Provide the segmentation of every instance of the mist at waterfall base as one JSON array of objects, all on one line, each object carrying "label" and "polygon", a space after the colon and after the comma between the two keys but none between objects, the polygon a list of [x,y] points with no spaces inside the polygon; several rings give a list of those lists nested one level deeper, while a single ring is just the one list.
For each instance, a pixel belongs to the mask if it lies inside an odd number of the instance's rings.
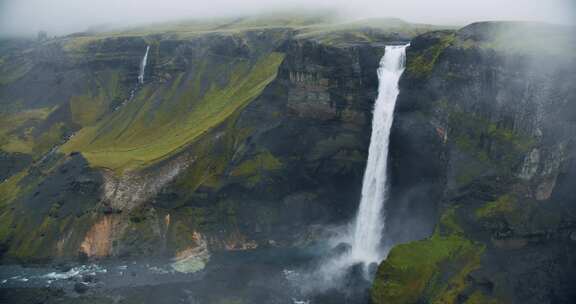
[{"label": "mist at waterfall base", "polygon": [[378,95],[374,106],[371,139],[369,149],[368,158],[363,180],[361,198],[356,219],[351,223],[343,227],[336,227],[332,229],[333,236],[328,242],[329,254],[320,261],[314,268],[305,273],[300,273],[302,291],[304,295],[330,294],[335,290],[343,291],[348,294],[349,298],[361,304],[365,299],[371,280],[375,273],[378,264],[386,255],[390,248],[386,245],[390,242],[383,242],[386,220],[385,204],[388,198],[388,159],[389,141],[396,101],[399,91],[398,84],[405,67],[405,57],[407,45],[392,45],[386,47],[384,55],[381,60],[378,75],[379,82]]}]

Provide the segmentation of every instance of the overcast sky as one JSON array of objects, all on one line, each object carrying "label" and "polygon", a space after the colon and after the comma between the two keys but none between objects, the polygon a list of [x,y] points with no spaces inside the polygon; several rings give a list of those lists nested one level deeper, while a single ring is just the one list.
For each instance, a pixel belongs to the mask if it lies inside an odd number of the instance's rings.
[{"label": "overcast sky", "polygon": [[531,20],[574,25],[576,6],[576,0],[283,0],[279,1],[271,0],[0,0],[0,35],[13,34],[33,34],[42,29],[58,35],[85,30],[89,26],[106,24],[125,25],[197,17],[228,16],[267,12],[271,10],[294,9],[328,9],[335,10],[351,18],[378,17],[398,17],[408,21],[443,24],[463,24],[483,20]]}]

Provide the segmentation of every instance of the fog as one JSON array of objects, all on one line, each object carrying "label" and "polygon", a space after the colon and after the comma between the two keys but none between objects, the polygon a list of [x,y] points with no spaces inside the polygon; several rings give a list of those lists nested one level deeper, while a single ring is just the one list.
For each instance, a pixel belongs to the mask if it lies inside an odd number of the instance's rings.
[{"label": "fog", "polygon": [[476,0],[472,1],[450,0],[353,0],[285,0],[279,1],[265,0],[90,0],[0,0],[0,35],[34,35],[40,30],[45,30],[51,35],[59,35],[82,31],[95,26],[123,26],[192,18],[221,17],[263,13],[285,10],[301,11],[310,10],[329,10],[345,18],[355,19],[373,17],[396,17],[412,22],[463,25],[474,21],[487,20],[526,20],[565,24],[574,24],[574,14],[576,7],[573,0]]}]

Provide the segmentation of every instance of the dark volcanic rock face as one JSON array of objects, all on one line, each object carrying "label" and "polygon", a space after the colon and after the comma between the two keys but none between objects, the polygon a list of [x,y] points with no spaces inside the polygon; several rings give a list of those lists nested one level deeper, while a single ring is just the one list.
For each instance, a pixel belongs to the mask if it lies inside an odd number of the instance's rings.
[{"label": "dark volcanic rock face", "polygon": [[[180,31],[153,34],[121,33],[112,36],[83,34],[36,43],[0,43],[0,256],[3,262],[112,257],[173,257],[177,269],[194,272],[223,252],[308,246],[325,238],[324,225],[347,223],[356,213],[370,137],[373,104],[378,84],[376,71],[385,45],[412,37],[411,31],[383,32],[364,29],[303,33],[294,28],[251,26],[236,30],[224,29]],[[574,41],[569,29],[538,24],[476,23],[457,31],[434,31],[419,36],[411,41],[390,141],[390,198],[387,205],[386,248],[393,247],[387,259],[380,265],[371,296],[374,303],[573,303],[575,298],[573,287],[576,259],[575,159],[576,105]],[[143,85],[136,81],[146,46],[151,47]],[[355,282],[360,273],[353,272],[348,280]]]},{"label": "dark volcanic rock face", "polygon": [[0,165],[2,166],[0,170],[0,180],[4,181],[6,179],[25,168],[31,161],[31,157],[28,155],[20,153],[12,153],[0,152]]},{"label": "dark volcanic rock face", "polygon": [[[319,239],[321,225],[346,223],[354,214],[357,207],[370,133],[371,111],[378,84],[376,70],[384,49],[384,42],[330,44],[320,40],[297,37],[294,29],[272,28],[233,33],[216,32],[188,37],[173,35],[98,37],[81,35],[30,46],[29,57],[20,50],[6,55],[6,77],[0,85],[0,101],[5,107],[0,122],[8,126],[0,134],[0,147],[7,150],[0,159],[2,170],[0,239],[5,260],[48,260],[54,258],[98,257],[175,256],[179,259],[221,250],[243,250],[272,246],[304,246]],[[150,48],[144,86],[136,83],[140,61],[148,44]],[[27,62],[23,71],[11,65],[16,59]]]},{"label": "dark volcanic rock face", "polygon": [[[353,216],[357,205],[369,138],[372,105],[377,87],[376,69],[383,50],[380,46],[360,46],[332,47],[306,40],[288,40],[277,49],[286,55],[275,80],[224,129],[215,131],[217,140],[210,143],[210,153],[218,162],[199,166],[216,171],[217,181],[199,185],[196,193],[189,195],[187,189],[182,187],[178,177],[154,198],[154,204],[167,210],[178,210],[193,208],[207,213],[198,229],[204,229],[215,248],[235,250],[261,246],[290,246],[296,244],[303,245],[316,239],[314,225],[342,223]],[[199,168],[192,164],[180,178],[187,179]],[[235,135],[229,130],[247,130],[246,134]],[[222,216],[222,207],[230,211],[226,217]]]},{"label": "dark volcanic rock face", "polygon": [[[573,287],[576,257],[573,253],[576,244],[571,236],[576,227],[576,210],[573,197],[568,189],[568,177],[574,174],[574,145],[576,88],[572,82],[576,71],[575,57],[565,48],[573,49],[574,41],[567,28],[543,25],[503,23],[479,23],[455,32],[435,32],[416,38],[408,52],[408,67],[403,79],[392,137],[393,186],[392,217],[403,220],[392,221],[390,229],[402,240],[403,233],[423,234],[402,223],[413,221],[436,225],[429,238],[395,247],[381,267],[372,294],[375,303],[406,303],[429,302],[454,303],[572,303],[576,298]],[[409,290],[401,286],[418,286]]]}]

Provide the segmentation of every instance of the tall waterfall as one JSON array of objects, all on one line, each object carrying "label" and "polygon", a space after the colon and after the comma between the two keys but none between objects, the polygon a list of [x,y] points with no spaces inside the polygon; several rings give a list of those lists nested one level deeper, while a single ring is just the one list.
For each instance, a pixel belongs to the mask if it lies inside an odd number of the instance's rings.
[{"label": "tall waterfall", "polygon": [[386,46],[384,55],[380,62],[380,66],[378,70],[379,86],[378,93],[373,114],[372,131],[367,164],[364,175],[362,189],[360,206],[358,211],[352,243],[351,256],[353,261],[363,262],[367,265],[373,262],[379,262],[383,256],[380,248],[380,244],[385,223],[384,205],[387,199],[387,169],[389,137],[392,124],[396,100],[399,93],[398,83],[405,67],[405,56],[407,45],[401,46]]},{"label": "tall waterfall", "polygon": [[140,66],[140,69],[138,77],[138,82],[141,84],[145,83],[144,82],[145,70],[146,68],[148,55],[150,47],[148,45],[147,47],[144,56],[142,59]]}]

